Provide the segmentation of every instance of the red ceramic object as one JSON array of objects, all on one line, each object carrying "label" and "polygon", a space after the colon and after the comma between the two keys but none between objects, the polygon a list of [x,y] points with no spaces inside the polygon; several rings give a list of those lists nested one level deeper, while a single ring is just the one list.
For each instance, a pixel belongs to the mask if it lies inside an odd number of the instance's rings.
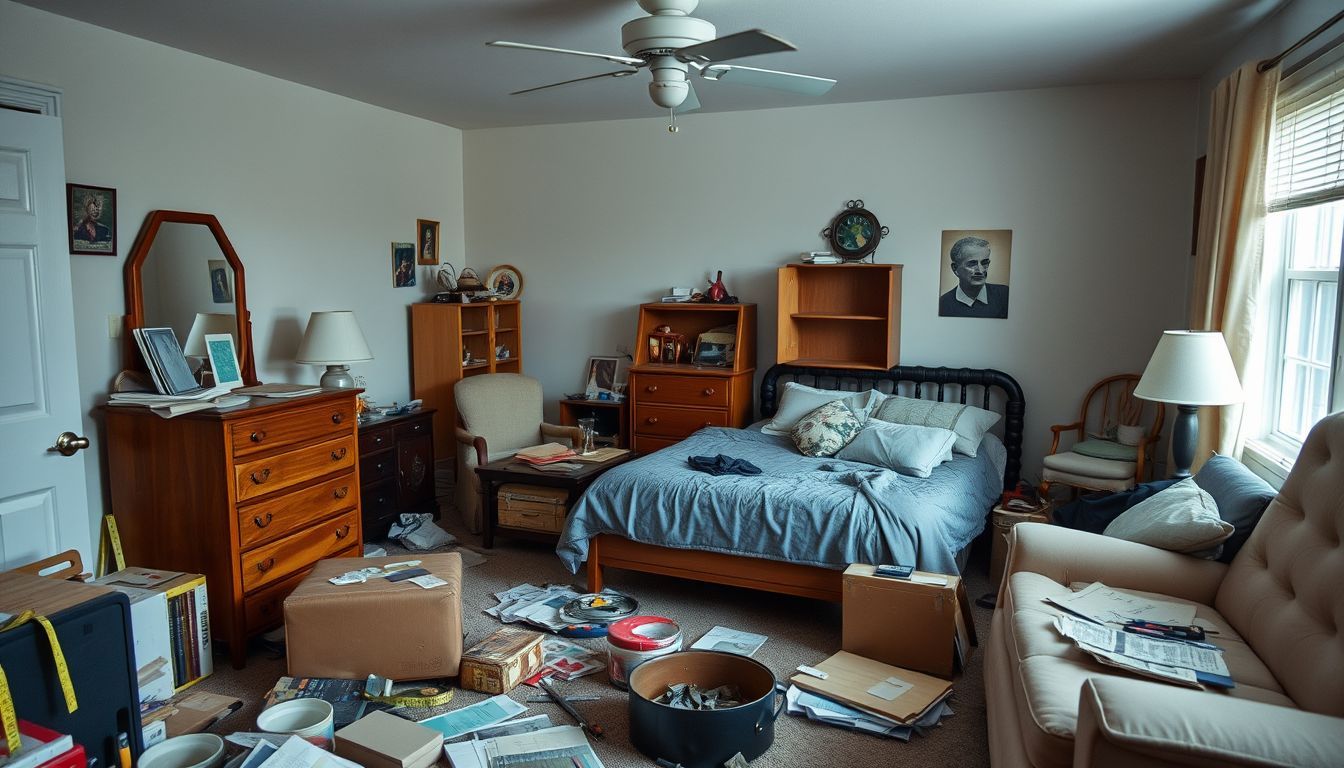
[{"label": "red ceramic object", "polygon": [[722,302],[727,298],[728,294],[727,290],[722,281],[722,270],[717,272],[716,280],[712,283],[708,289],[707,294],[708,299],[713,302]]}]

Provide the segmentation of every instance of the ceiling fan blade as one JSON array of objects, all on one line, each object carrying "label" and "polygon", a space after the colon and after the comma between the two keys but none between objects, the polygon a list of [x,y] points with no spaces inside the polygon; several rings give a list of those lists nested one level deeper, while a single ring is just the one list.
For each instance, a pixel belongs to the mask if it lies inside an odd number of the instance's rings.
[{"label": "ceiling fan blade", "polygon": [[771,88],[811,96],[819,96],[828,92],[837,81],[833,79],[750,67],[731,65],[713,65],[701,69],[702,76],[710,80],[723,81],[750,86]]},{"label": "ceiling fan blade", "polygon": [[641,59],[625,56],[582,51],[506,41],[489,41],[486,45],[496,47],[557,53],[602,59],[614,63],[637,67],[645,66],[646,62]]},{"label": "ceiling fan blade", "polygon": [[691,112],[700,109],[701,106],[692,84],[689,80],[686,82],[688,89],[687,95],[681,104],[673,110],[675,114],[681,114]]},{"label": "ceiling fan blade", "polygon": [[511,92],[510,95],[519,95],[569,84],[610,77],[622,77],[636,74],[637,70],[632,69],[628,70],[622,70],[597,74],[549,84]]},{"label": "ceiling fan blade", "polygon": [[698,62],[702,63],[722,61],[769,53],[796,50],[795,46],[780,38],[758,29],[754,29],[737,33],[678,49],[675,54],[676,58],[685,62]]}]

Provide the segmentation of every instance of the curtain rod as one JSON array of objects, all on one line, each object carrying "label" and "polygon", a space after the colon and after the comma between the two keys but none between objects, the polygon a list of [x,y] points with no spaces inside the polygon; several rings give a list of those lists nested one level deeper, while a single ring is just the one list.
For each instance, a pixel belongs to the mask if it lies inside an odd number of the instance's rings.
[{"label": "curtain rod", "polygon": [[1261,62],[1257,67],[1257,71],[1264,72],[1278,65],[1287,57],[1328,29],[1335,24],[1344,19],[1344,11],[1340,11],[1318,27],[1304,36],[1295,43],[1275,57]]}]

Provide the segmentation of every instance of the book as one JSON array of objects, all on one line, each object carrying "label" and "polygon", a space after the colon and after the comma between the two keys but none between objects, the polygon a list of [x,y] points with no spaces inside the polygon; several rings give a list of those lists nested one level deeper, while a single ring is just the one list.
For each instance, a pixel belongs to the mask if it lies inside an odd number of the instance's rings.
[{"label": "book", "polygon": [[573,456],[574,452],[572,448],[553,442],[535,446],[527,447],[516,452],[514,457],[520,460],[531,462],[538,462],[549,459],[553,460],[557,457]]},{"label": "book", "polygon": [[25,720],[18,720],[19,742],[17,746],[9,744],[0,734],[0,765],[4,768],[26,768],[35,767],[61,756],[72,749],[73,741],[70,735],[57,732]]},{"label": "book", "polygon": [[201,387],[195,378],[172,329],[166,328],[145,328],[135,329],[138,339],[143,340],[142,352],[147,350],[149,355],[146,361],[151,369],[151,376],[157,371],[156,384],[164,394],[177,395],[207,389]]},{"label": "book", "polygon": [[320,698],[332,704],[334,727],[340,729],[360,719],[364,714],[368,702],[362,696],[367,680],[281,676],[266,695],[264,709],[277,703],[300,698]]},{"label": "book", "polygon": [[427,768],[436,762],[444,739],[440,732],[384,712],[374,712],[335,733],[335,754],[370,768]]}]

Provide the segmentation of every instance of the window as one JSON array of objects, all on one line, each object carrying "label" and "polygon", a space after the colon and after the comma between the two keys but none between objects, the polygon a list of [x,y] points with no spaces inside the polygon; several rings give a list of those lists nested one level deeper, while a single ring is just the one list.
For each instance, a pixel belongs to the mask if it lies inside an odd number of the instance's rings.
[{"label": "window", "polygon": [[1270,147],[1266,194],[1269,212],[1265,223],[1264,262],[1267,300],[1264,404],[1255,433],[1261,436],[1248,445],[1248,458],[1257,463],[1271,465],[1280,477],[1292,465],[1310,428],[1325,415],[1344,406],[1344,376],[1339,361],[1341,256],[1344,252],[1344,47],[1340,47],[1282,81]]}]

